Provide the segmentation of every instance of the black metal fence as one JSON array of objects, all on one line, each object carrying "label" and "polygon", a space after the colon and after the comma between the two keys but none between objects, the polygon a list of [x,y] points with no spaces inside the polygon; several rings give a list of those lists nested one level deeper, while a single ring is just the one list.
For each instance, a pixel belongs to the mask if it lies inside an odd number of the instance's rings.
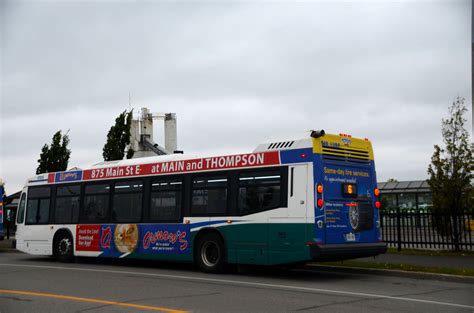
[{"label": "black metal fence", "polygon": [[446,214],[424,213],[419,212],[413,213],[398,212],[381,212],[381,226],[384,241],[388,243],[389,247],[394,247],[400,250],[404,248],[442,250],[474,250],[474,214],[465,212],[452,214]]}]

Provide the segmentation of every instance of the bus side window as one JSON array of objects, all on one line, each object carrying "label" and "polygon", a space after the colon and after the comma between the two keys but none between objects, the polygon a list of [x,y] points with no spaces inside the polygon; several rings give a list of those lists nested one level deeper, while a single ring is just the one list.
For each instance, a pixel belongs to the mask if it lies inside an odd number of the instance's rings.
[{"label": "bus side window", "polygon": [[282,179],[280,170],[270,171],[261,171],[250,171],[241,173],[239,176],[238,206],[241,214],[248,214],[273,209],[282,206],[281,195],[281,191]]},{"label": "bus side window", "polygon": [[17,220],[17,224],[23,224],[25,215],[26,196],[26,194],[24,193],[22,193],[18,209]]},{"label": "bus side window", "polygon": [[105,223],[108,219],[109,202],[110,188],[110,183],[103,183],[99,184],[95,183],[89,183],[91,184],[86,184],[85,189],[84,202],[82,210],[80,213],[80,223]]},{"label": "bus side window", "polygon": [[172,178],[164,179],[160,178],[152,181],[151,192],[151,198],[149,220],[153,222],[164,222],[173,223],[181,221],[182,193],[183,183],[180,178]]},{"label": "bus side window", "polygon": [[51,187],[32,187],[29,188],[27,204],[26,213],[26,224],[47,224],[49,220],[50,202]]},{"label": "bus side window", "polygon": [[225,215],[227,211],[228,180],[227,176],[219,175],[220,176],[212,175],[207,175],[209,176],[194,177],[192,184],[192,199],[191,214],[194,216],[203,216],[212,215],[216,216],[221,215]]},{"label": "bus side window", "polygon": [[56,190],[56,197],[54,215],[54,222],[57,224],[71,224],[77,223],[79,215],[79,211],[81,191],[80,185],[66,185],[64,186],[58,186]]},{"label": "bus side window", "polygon": [[135,223],[140,221],[142,215],[143,183],[141,180],[127,180],[125,181],[120,181],[115,183],[114,188],[113,202],[112,204],[111,221],[121,223]]},{"label": "bus side window", "polygon": [[290,187],[290,197],[293,197],[294,193],[294,167],[291,167],[290,184],[291,184]]}]

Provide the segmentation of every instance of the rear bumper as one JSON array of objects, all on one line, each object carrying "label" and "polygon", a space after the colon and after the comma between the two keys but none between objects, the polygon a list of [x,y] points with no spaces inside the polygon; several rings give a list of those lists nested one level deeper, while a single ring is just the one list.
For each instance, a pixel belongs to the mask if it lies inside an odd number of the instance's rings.
[{"label": "rear bumper", "polygon": [[387,250],[387,244],[383,242],[377,242],[379,243],[355,244],[335,244],[323,245],[315,244],[310,246],[310,250],[311,256],[314,260],[323,261],[341,260],[374,256],[385,253]]}]

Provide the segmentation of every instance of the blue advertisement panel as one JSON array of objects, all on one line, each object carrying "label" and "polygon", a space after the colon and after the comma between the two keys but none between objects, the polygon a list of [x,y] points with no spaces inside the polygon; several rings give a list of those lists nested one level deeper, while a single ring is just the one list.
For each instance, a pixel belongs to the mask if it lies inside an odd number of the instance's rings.
[{"label": "blue advertisement panel", "polygon": [[373,203],[373,189],[376,185],[373,175],[373,164],[370,166],[353,166],[323,163],[322,168],[322,182],[324,185],[325,198],[324,205],[326,240],[327,244],[375,242],[376,231],[374,225],[375,215]]},{"label": "blue advertisement panel", "polygon": [[76,170],[78,171],[73,171],[59,172],[55,174],[55,182],[67,182],[78,181],[82,180],[82,176],[83,172],[82,170]]},{"label": "blue advertisement panel", "polygon": [[130,254],[156,255],[160,254],[187,254],[191,253],[189,248],[190,236],[190,225],[184,224],[103,224],[99,225],[78,225],[76,232],[76,251],[89,251],[102,252],[99,256],[110,257],[123,257]]}]

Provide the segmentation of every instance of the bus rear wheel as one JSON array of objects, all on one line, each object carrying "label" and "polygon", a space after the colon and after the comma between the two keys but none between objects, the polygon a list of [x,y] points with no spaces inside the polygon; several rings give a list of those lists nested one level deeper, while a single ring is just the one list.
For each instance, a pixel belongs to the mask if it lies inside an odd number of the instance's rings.
[{"label": "bus rear wheel", "polygon": [[200,270],[209,273],[223,273],[225,266],[225,246],[223,241],[221,237],[217,234],[213,233],[209,233],[202,236],[198,241],[195,257],[196,255],[197,265]]},{"label": "bus rear wheel", "polygon": [[74,258],[73,251],[73,240],[70,234],[69,234],[65,232],[64,233],[60,233],[55,239],[53,245],[54,256],[60,261],[63,262],[72,262]]}]

